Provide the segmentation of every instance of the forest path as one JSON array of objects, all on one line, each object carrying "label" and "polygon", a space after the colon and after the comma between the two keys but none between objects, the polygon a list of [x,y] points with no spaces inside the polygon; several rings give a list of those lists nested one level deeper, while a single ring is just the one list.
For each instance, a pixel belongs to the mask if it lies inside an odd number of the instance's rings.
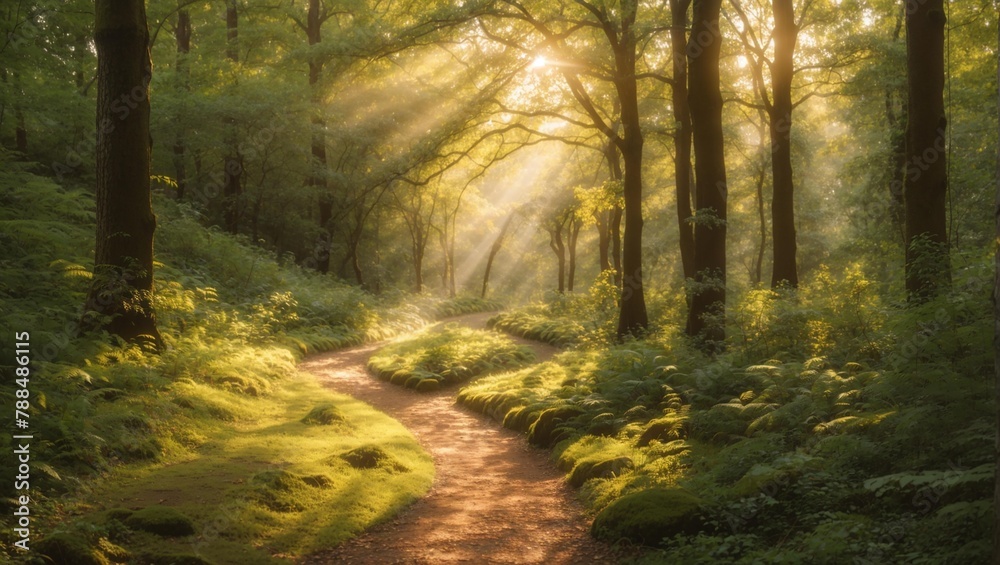
[{"label": "forest path", "polygon": [[[549,462],[549,452],[529,446],[523,436],[455,404],[455,387],[427,395],[378,380],[366,371],[366,361],[380,345],[371,345],[315,356],[299,367],[317,376],[324,385],[372,405],[403,423],[433,457],[437,475],[430,493],[395,518],[372,529],[334,549],[313,554],[301,562],[309,564],[436,564],[443,563],[594,564],[618,562],[610,548],[590,537],[588,520],[561,472]],[[490,314],[474,314],[444,320],[482,329]],[[514,338],[534,349],[539,360],[551,358],[558,350],[545,344]]]}]

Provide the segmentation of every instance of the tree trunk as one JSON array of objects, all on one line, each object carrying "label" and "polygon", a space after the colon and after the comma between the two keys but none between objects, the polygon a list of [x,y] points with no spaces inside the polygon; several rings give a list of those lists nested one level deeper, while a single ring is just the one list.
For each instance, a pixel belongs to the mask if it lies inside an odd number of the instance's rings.
[{"label": "tree trunk", "polygon": [[621,206],[615,205],[611,212],[610,223],[611,254],[614,271],[614,280],[616,287],[621,288],[622,282],[622,237],[621,226],[623,215],[623,210]]},{"label": "tree trunk", "polygon": [[[905,246],[905,234],[903,184],[906,165],[906,146],[905,125],[907,121],[907,108],[905,99],[901,101],[898,115],[895,108],[896,94],[891,85],[886,85],[885,93],[886,118],[890,133],[890,154],[888,158],[890,210],[889,215],[895,231]],[[899,6],[892,39],[893,44],[900,39],[906,7],[904,3]]]},{"label": "tree trunk", "polygon": [[[621,225],[623,214],[623,208],[616,203],[610,212],[609,234],[611,241],[611,253],[613,266],[615,270],[614,282],[619,289],[622,284],[622,240]],[[609,141],[605,151],[609,169],[609,175],[612,181],[622,181],[623,173],[619,148],[613,141]]]},{"label": "tree trunk", "polygon": [[[156,221],[151,206],[149,105],[148,90],[151,74],[145,6],[142,0],[115,1],[97,0],[95,7],[95,42],[98,54],[98,76],[96,178],[97,225],[95,262],[93,282],[85,306],[86,313],[81,325],[83,329],[103,329],[128,341],[147,341],[158,347],[162,346],[152,306],[153,280],[153,236]],[[123,99],[131,101],[129,113],[123,117],[113,110]]]},{"label": "tree trunk", "polygon": [[776,288],[783,286],[794,288],[798,286],[796,233],[795,228],[793,171],[791,161],[791,144],[792,110],[791,93],[793,73],[793,57],[797,39],[798,29],[794,21],[793,0],[773,0],[774,32],[774,61],[771,67],[771,80],[773,100],[770,110],[770,128],[772,155],[772,225],[773,265],[771,287]]},{"label": "tree trunk", "polygon": [[948,184],[946,162],[946,119],[943,100],[944,76],[944,29],[946,17],[943,8],[943,0],[928,0],[916,4],[906,13],[908,86],[908,117],[906,133],[907,155],[907,168],[904,189],[907,250],[906,255],[906,287],[909,299],[914,302],[926,301],[950,283],[950,269],[946,212]]},{"label": "tree trunk", "polygon": [[574,292],[574,287],[576,266],[577,248],[577,244],[579,233],[582,227],[582,223],[574,214],[570,221],[568,239],[568,257],[567,292]]},{"label": "tree trunk", "polygon": [[419,294],[423,292],[422,262],[424,251],[422,242],[415,242],[413,248],[413,265],[415,278],[414,281],[414,288],[416,293]]},{"label": "tree trunk", "polygon": [[685,279],[695,278],[694,261],[694,227],[691,222],[691,192],[692,180],[691,151],[692,133],[691,118],[687,98],[687,60],[686,55],[687,43],[686,30],[688,23],[688,9],[692,0],[671,0],[671,14],[672,18],[671,39],[673,66],[672,104],[675,127],[673,135],[674,147],[675,188],[679,234],[680,255]]},{"label": "tree trunk", "polygon": [[598,249],[599,269],[601,273],[611,268],[609,258],[610,236],[610,214],[608,210],[603,210],[592,213],[598,233]]},{"label": "tree trunk", "polygon": [[[224,227],[228,233],[237,234],[239,230],[240,212],[240,200],[242,196],[242,179],[243,167],[242,158],[238,150],[238,142],[235,127],[235,120],[229,116],[227,120],[229,154],[224,158],[224,171],[225,177],[223,193],[224,197]],[[235,66],[239,61],[238,38],[238,14],[235,0],[227,0],[226,22],[227,26],[227,40],[226,53],[227,57]]]},{"label": "tree trunk", "polygon": [[[176,59],[175,68],[177,89],[180,96],[185,97],[190,92],[189,70],[187,58],[190,51],[190,46],[192,31],[189,12],[185,9],[180,9],[177,15],[176,32]],[[177,119],[177,128],[173,148],[173,161],[176,173],[177,191],[177,200],[184,200],[187,184],[187,178],[185,162],[186,145],[184,123],[185,104],[182,104],[181,116]]]},{"label": "tree trunk", "polygon": [[515,213],[513,211],[507,218],[502,226],[498,235],[491,246],[484,274],[481,294],[481,298],[485,299],[487,294],[488,286],[493,263],[495,258],[501,249],[504,240],[514,218]]},{"label": "tree trunk", "polygon": [[723,350],[725,337],[727,188],[722,121],[722,99],[720,89],[719,58],[722,40],[719,24],[720,0],[694,0],[693,17],[694,24],[688,46],[689,68],[689,102],[692,118],[696,184],[695,261],[695,282],[687,324],[687,334],[696,338],[705,351],[713,353]]},{"label": "tree trunk", "polygon": [[[753,282],[758,286],[762,281],[762,267],[767,245],[767,236],[768,232],[765,211],[763,189],[766,178],[766,161],[762,160],[759,167],[755,185],[756,191],[756,199],[759,227],[759,239],[758,253],[755,261],[753,275]],[[763,146],[765,142],[765,132],[761,131],[760,134],[761,145]],[[764,125],[762,120],[761,126],[761,130],[763,130]],[[764,120],[766,116],[761,115],[761,119]]]},{"label": "tree trunk", "polygon": [[558,282],[557,289],[560,294],[565,293],[566,258],[565,249],[562,234],[565,224],[563,220],[558,220],[553,227],[549,228],[550,241],[549,244],[551,249],[557,258],[558,264]]},{"label": "tree trunk", "polygon": [[[993,292],[994,326],[994,345],[995,367],[994,375],[995,383],[994,398],[995,408],[1000,408],[1000,247],[994,247],[995,278]],[[1000,472],[995,472],[994,502],[994,520],[993,561],[994,565],[1000,565]],[[997,180],[995,204],[995,236],[1000,242],[1000,148],[998,148],[997,163]],[[997,433],[995,443],[995,460],[1000,470],[1000,410],[997,410]],[[1000,111],[1000,66],[998,66],[997,80],[998,88],[998,111]],[[998,47],[1000,47],[1000,31],[998,31]]]},{"label": "tree trunk", "polygon": [[[308,184],[314,188],[319,196],[320,251],[317,263],[317,270],[322,273],[327,273],[329,269],[331,230],[328,224],[332,218],[333,197],[329,194],[326,174],[327,164],[325,133],[325,123],[322,112],[322,95],[319,84],[323,64],[320,57],[312,50],[309,60],[309,86],[313,112],[310,119],[311,129],[311,143],[312,167]],[[321,30],[322,20],[320,0],[309,0],[306,28],[308,43],[311,47],[321,43]]]}]

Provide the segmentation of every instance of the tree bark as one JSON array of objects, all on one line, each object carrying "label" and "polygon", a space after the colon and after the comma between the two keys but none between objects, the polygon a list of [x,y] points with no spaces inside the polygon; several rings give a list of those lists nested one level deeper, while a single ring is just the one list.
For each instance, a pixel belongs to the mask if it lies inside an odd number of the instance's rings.
[{"label": "tree bark", "polygon": [[771,66],[771,83],[773,100],[769,111],[772,154],[772,176],[773,188],[771,212],[773,237],[772,277],[771,288],[785,286],[793,288],[798,287],[797,254],[794,206],[794,187],[791,154],[792,103],[791,94],[793,71],[793,57],[799,29],[794,21],[793,0],[772,0],[774,23],[774,60]]},{"label": "tree bark", "polygon": [[692,129],[690,111],[688,106],[687,73],[687,40],[688,10],[692,0],[671,0],[671,14],[672,20],[671,39],[673,66],[672,104],[675,127],[673,135],[674,147],[675,188],[681,260],[685,279],[695,278],[694,261],[694,227],[691,222],[691,197],[692,175],[691,155]]},{"label": "tree bark", "polygon": [[501,249],[504,240],[516,213],[512,211],[503,224],[499,233],[491,246],[484,274],[481,294],[481,298],[485,299],[487,294],[489,281],[494,260]]},{"label": "tree bark", "polygon": [[946,162],[946,119],[943,100],[944,78],[944,28],[946,19],[942,0],[928,0],[911,6],[906,13],[908,88],[908,117],[906,133],[907,157],[904,191],[907,248],[906,253],[906,287],[909,299],[913,302],[927,301],[950,283],[950,269],[946,212],[948,184]]},{"label": "tree bark", "polygon": [[725,165],[719,63],[722,39],[719,22],[721,0],[694,0],[693,17],[694,23],[688,45],[689,91],[688,97],[692,120],[696,183],[695,262],[695,287],[693,291],[686,330],[688,335],[695,337],[706,352],[713,353],[723,350],[725,337],[727,184]]},{"label": "tree bark", "polygon": [[[98,79],[96,170],[96,188],[97,220],[94,279],[86,302],[82,330],[103,329],[128,341],[146,341],[158,348],[162,346],[152,306],[153,280],[153,236],[156,221],[151,206],[150,174],[150,143],[148,86],[151,78],[151,65],[148,48],[149,37],[144,2],[140,0],[117,1],[97,0],[95,7],[95,39],[98,55]],[[130,102],[128,115],[113,111],[124,99]]]}]

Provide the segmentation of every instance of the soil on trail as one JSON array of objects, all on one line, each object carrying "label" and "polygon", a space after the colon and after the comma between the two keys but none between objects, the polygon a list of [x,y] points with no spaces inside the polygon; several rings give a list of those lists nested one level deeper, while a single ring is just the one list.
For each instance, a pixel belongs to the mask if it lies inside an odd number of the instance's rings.
[{"label": "soil on trail", "polygon": [[[437,476],[429,494],[392,520],[382,524],[336,548],[304,558],[303,564],[364,563],[390,564],[487,563],[584,564],[618,562],[610,548],[589,536],[589,521],[560,472],[549,462],[548,452],[529,446],[522,436],[455,404],[455,388],[430,394],[416,392],[377,380],[365,370],[367,359],[379,346],[371,345],[317,356],[300,365],[333,389],[362,400],[402,422],[433,457]],[[489,314],[479,314],[446,320],[481,329]],[[519,340],[531,345],[540,361],[549,358],[558,351],[546,345]]]}]

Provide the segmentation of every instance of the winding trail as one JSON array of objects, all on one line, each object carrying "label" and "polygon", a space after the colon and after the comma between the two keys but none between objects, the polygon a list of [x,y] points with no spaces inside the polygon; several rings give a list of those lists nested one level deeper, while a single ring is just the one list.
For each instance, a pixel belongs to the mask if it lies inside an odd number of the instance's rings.
[{"label": "winding trail", "polygon": [[[549,461],[547,451],[530,447],[521,435],[456,405],[454,388],[430,394],[419,393],[378,380],[366,371],[366,361],[379,345],[370,345],[316,356],[299,367],[316,375],[324,385],[363,401],[401,421],[435,459],[436,479],[428,495],[394,518],[333,549],[308,556],[302,563],[315,565],[334,564],[385,564],[504,563],[557,565],[564,564],[602,564],[618,562],[611,548],[589,537],[589,522],[562,474]],[[481,329],[489,314],[475,314],[446,320]],[[545,345],[518,339],[533,348],[540,361],[553,357],[557,350]]]}]

